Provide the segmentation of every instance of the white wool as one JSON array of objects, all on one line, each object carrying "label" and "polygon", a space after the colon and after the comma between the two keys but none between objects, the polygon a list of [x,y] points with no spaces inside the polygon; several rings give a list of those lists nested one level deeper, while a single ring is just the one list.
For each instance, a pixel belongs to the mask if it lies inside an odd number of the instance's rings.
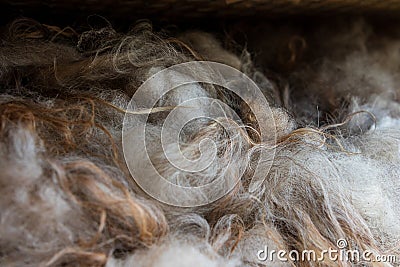
[{"label": "white wool", "polygon": [[[380,240],[385,246],[389,247],[396,244],[400,239],[400,226],[398,222],[400,215],[399,202],[400,204],[400,198],[397,193],[400,189],[400,181],[397,180],[400,175],[400,169],[394,169],[393,166],[379,166],[379,163],[368,162],[368,159],[359,159],[364,162],[358,162],[354,159],[343,168],[343,173],[352,169],[352,171],[348,172],[351,185],[351,199],[355,206],[367,221],[370,228],[374,233],[378,235]],[[387,168],[391,168],[392,170],[388,172]]]},{"label": "white wool", "polygon": [[[272,257],[268,256],[265,260],[261,260],[266,256],[260,253],[261,259],[257,258],[259,257],[258,252],[262,250],[267,253],[274,251],[279,252],[277,251],[282,250],[289,251],[287,247],[282,243],[282,237],[276,230],[272,228],[268,228],[261,224],[259,224],[245,232],[243,238],[239,241],[238,246],[235,250],[234,253],[237,257],[241,257],[242,261],[250,266],[253,264],[257,264],[257,266],[276,266],[280,267],[287,266],[291,266],[291,262],[287,261],[282,261],[277,258]],[[268,251],[265,251],[266,247]]]},{"label": "white wool", "polygon": [[[37,179],[42,175],[42,168],[40,167],[41,159],[36,156],[40,151],[40,147],[36,146],[36,141],[34,137],[28,132],[17,128],[13,138],[9,142],[8,144],[3,141],[0,150],[0,155],[2,159],[0,162],[0,168],[5,171],[4,176],[15,176],[14,180],[10,181],[16,183],[20,182],[25,183],[29,183],[33,182]],[[6,168],[11,164],[11,162],[17,163],[20,167],[13,169]],[[11,153],[15,153],[13,157],[9,157]],[[31,177],[28,179],[23,179],[29,175]],[[8,186],[8,183],[5,183],[4,186]]]},{"label": "white wool", "polygon": [[[367,103],[362,107],[377,115],[376,118],[376,126],[360,138],[354,138],[361,155],[350,156],[350,162],[346,163],[342,162],[345,167],[341,172],[350,176],[349,180],[352,184],[351,189],[352,199],[355,205],[360,211],[369,223],[372,230],[381,238],[383,243],[388,246],[393,246],[400,241],[400,225],[397,220],[400,216],[400,182],[400,122],[397,111],[400,107],[400,105],[390,100],[385,100],[378,97],[371,104]],[[384,106],[391,106],[391,108],[385,111]],[[393,111],[393,117],[387,113]]]},{"label": "white wool", "polygon": [[[57,183],[55,177],[56,173],[46,173],[50,170],[45,170],[49,163],[40,155],[43,150],[42,146],[37,144],[37,139],[28,131],[18,127],[9,138],[0,143],[0,168],[3,172],[0,176],[0,194],[1,198],[0,205],[0,247],[7,250],[8,255],[2,259],[1,263],[20,266],[25,265],[29,266],[38,264],[37,259],[47,260],[58,250],[65,246],[72,245],[81,223],[79,219],[81,216],[79,208],[72,206],[66,202],[64,194]],[[25,259],[13,258],[17,248],[25,252]],[[40,243],[40,248],[36,247],[36,243]],[[31,205],[34,198],[35,204]],[[19,257],[17,252],[16,257]]]},{"label": "white wool", "polygon": [[146,250],[140,250],[131,255],[128,256],[124,259],[109,258],[106,267],[127,267],[131,266],[144,267],[156,267],[160,266],[167,267],[186,267],[190,266],[203,267],[236,267],[243,266],[237,258],[226,259],[215,253],[209,251],[205,252],[199,249],[198,245],[195,246],[186,242],[185,240],[178,240],[169,241],[157,246],[156,245]]},{"label": "white wool", "polygon": [[[347,126],[350,131],[356,132],[355,129],[363,129],[362,134],[337,140],[344,146],[344,151],[338,147],[332,150],[319,149],[296,151],[296,157],[291,156],[308,171],[296,168],[293,172],[289,169],[291,165],[280,161],[281,153],[288,153],[282,150],[278,155],[276,164],[280,167],[281,172],[296,176],[304,174],[304,179],[309,176],[308,172],[323,179],[321,182],[327,191],[327,196],[335,203],[335,194],[344,199],[350,199],[351,203],[366,221],[368,226],[376,238],[387,249],[393,248],[400,240],[400,225],[397,220],[400,216],[400,178],[400,143],[399,104],[386,97],[373,97],[372,101],[359,106],[356,100],[353,104],[352,111],[363,110],[370,112],[375,115],[375,126],[370,114],[362,113],[355,115]],[[295,180],[293,176],[288,182],[293,184],[287,189],[294,188]]]}]

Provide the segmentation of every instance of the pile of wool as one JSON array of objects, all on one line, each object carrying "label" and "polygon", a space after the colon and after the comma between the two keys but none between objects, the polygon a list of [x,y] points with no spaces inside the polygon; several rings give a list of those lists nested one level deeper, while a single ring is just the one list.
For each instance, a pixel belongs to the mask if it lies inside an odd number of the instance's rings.
[{"label": "pile of wool", "polygon": [[[154,33],[148,22],[140,22],[127,34],[118,33],[111,27],[90,30],[79,34],[70,28],[62,29],[28,20],[14,21],[3,33],[0,58],[0,266],[189,266],[195,264],[201,266],[347,266],[367,264],[381,267],[379,262],[361,263],[333,261],[327,258],[323,262],[264,260],[257,259],[257,252],[266,246],[272,250],[313,250],[317,253],[337,246],[337,239],[347,239],[348,249],[371,250],[373,255],[400,254],[400,227],[397,221],[400,215],[400,115],[398,65],[400,54],[400,38],[387,38],[368,43],[375,36],[366,23],[356,21],[350,31],[331,35],[332,47],[324,43],[318,48],[333,51],[329,56],[317,53],[297,68],[272,75],[265,66],[263,71],[256,69],[247,50],[238,56],[224,48],[210,33],[188,32],[170,38],[164,33]],[[200,172],[193,173],[181,171],[172,165],[165,156],[182,152],[159,145],[164,120],[169,109],[150,111],[146,138],[151,145],[147,152],[155,166],[170,182],[186,186],[197,186],[217,180],[228,163],[231,175],[240,175],[239,183],[223,198],[204,206],[183,208],[166,205],[146,194],[135,182],[127,166],[131,162],[143,167],[142,173],[147,174],[143,155],[131,153],[124,161],[122,138],[133,145],[139,137],[134,125],[143,118],[138,114],[131,114],[126,136],[122,136],[124,117],[130,100],[142,83],[159,71],[176,64],[199,60],[216,61],[236,68],[254,80],[269,103],[276,125],[264,125],[276,140],[275,144],[260,142],[256,135],[260,127],[246,104],[235,95],[219,87],[201,83],[186,84],[163,96],[158,103],[158,107],[174,107],[194,98],[209,97],[223,102],[230,107],[240,121],[228,120],[229,128],[223,128],[218,122],[205,119],[191,121],[181,133],[183,154],[201,158],[198,145],[204,140],[211,140],[218,151],[216,159]],[[210,117],[210,106],[198,104],[195,114],[202,118]],[[260,153],[275,152],[275,158],[259,162]],[[152,98],[159,88],[155,83],[144,97]],[[306,39],[295,37],[295,41],[302,47],[309,45]],[[255,174],[258,182],[256,187],[249,186]],[[183,120],[189,111],[180,108],[180,115]],[[261,171],[253,174],[256,163]]]}]

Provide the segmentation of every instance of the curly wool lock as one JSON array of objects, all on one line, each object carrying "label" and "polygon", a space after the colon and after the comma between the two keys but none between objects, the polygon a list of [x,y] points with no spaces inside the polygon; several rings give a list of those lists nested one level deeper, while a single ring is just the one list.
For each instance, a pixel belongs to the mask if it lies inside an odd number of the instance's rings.
[{"label": "curly wool lock", "polygon": [[[2,89],[0,100],[0,264],[10,266],[55,266],[64,265],[87,266],[187,266],[195,263],[201,266],[259,266],[272,264],[257,260],[257,252],[267,245],[270,249],[301,250],[312,249],[317,253],[336,246],[336,241],[342,237],[349,241],[349,248],[372,251],[375,255],[389,253],[399,255],[400,228],[395,220],[400,216],[399,203],[400,145],[399,102],[386,93],[397,90],[394,69],[381,60],[368,73],[368,80],[359,75],[359,61],[371,62],[376,57],[390,59],[399,51],[396,40],[385,40],[388,46],[380,46],[373,51],[355,50],[353,57],[327,59],[323,68],[295,72],[288,78],[290,87],[297,87],[290,82],[306,77],[310,90],[317,90],[321,80],[308,77],[325,77],[335,98],[346,98],[350,104],[339,112],[349,115],[346,123],[329,126],[303,128],[298,125],[315,125],[315,116],[307,116],[315,108],[303,104],[303,98],[278,99],[285,89],[270,81],[256,69],[246,53],[240,58],[225,50],[211,35],[199,32],[186,33],[177,38],[164,39],[153,32],[148,23],[139,24],[127,35],[118,34],[111,28],[90,31],[77,36],[27,20],[12,23],[0,49],[1,66],[0,81]],[[175,90],[159,101],[159,106],[176,106],[193,97],[205,96],[222,100],[236,111],[249,130],[232,121],[230,131],[236,134],[234,146],[225,129],[210,121],[195,121],[186,127],[182,137],[185,143],[183,154],[195,156],[199,154],[198,143],[205,138],[212,139],[221,153],[213,163],[201,172],[190,174],[176,170],[165,158],[165,151],[158,145],[165,112],[151,113],[147,137],[153,145],[148,152],[156,167],[172,182],[193,186],[215,181],[228,163],[224,153],[233,147],[232,173],[244,173],[236,187],[225,197],[206,206],[191,208],[180,208],[164,205],[149,197],[133,182],[122,156],[121,134],[124,111],[130,98],[141,84],[155,72],[175,64],[199,59],[217,61],[240,69],[257,83],[271,105],[276,125],[269,130],[275,131],[278,142],[275,146],[257,142],[257,124],[240,99],[219,88],[202,84],[189,84]],[[260,185],[253,191],[248,190],[253,168],[257,162],[264,170]],[[349,83],[336,83],[328,78],[333,75],[331,65],[343,68]],[[260,151],[277,149],[272,165],[257,161]],[[313,266],[313,262],[281,262],[274,260],[273,265]],[[335,262],[325,259],[323,266],[352,266],[352,262]],[[361,81],[373,89],[366,91],[352,89]],[[144,158],[133,153],[127,160],[136,161],[139,167]],[[200,106],[197,113],[205,117],[209,112],[208,107]],[[128,142],[135,142],[135,129],[132,125]],[[383,76],[392,82],[378,87]],[[149,93],[149,99],[158,89],[156,84]],[[323,103],[323,95],[315,100]],[[291,104],[284,108],[279,103]],[[132,115],[134,120],[141,117]]]}]

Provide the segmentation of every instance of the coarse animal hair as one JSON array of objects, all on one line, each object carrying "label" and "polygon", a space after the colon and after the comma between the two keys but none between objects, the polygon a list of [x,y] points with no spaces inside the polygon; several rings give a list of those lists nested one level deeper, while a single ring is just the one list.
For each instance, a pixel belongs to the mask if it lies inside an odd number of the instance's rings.
[{"label": "coarse animal hair", "polygon": [[[400,52],[397,39],[387,39],[370,49],[364,49],[364,38],[349,41],[342,33],[337,36],[337,55],[318,60],[304,68],[294,69],[270,79],[253,63],[250,52],[244,51],[240,57],[227,50],[210,34],[196,31],[170,37],[154,32],[149,22],[141,22],[125,34],[117,33],[111,26],[79,33],[24,19],[10,23],[0,48],[0,252],[0,264],[8,266],[187,266],[195,264],[202,266],[351,266],[364,264],[326,259],[322,262],[259,260],[256,252],[264,248],[302,251],[311,249],[318,253],[337,246],[337,240],[346,238],[349,249],[372,252],[374,257],[387,253],[400,255],[400,229],[397,219],[400,215],[400,134],[397,67],[396,61]],[[247,74],[258,86],[270,104],[275,125],[267,125],[268,133],[274,133],[277,142],[261,142],[258,137],[260,128],[249,106],[257,107],[257,102],[247,104],[237,96],[217,86],[200,83],[186,84],[164,95],[157,103],[156,109],[144,111],[149,117],[146,137],[150,145],[147,152],[154,165],[170,182],[185,186],[198,186],[218,180],[230,159],[229,174],[233,176],[243,173],[234,189],[222,198],[205,206],[185,208],[169,206],[150,197],[135,183],[124,160],[122,149],[122,137],[132,145],[140,134],[134,124],[140,122],[143,114],[129,114],[128,103],[141,84],[157,72],[176,64],[196,60],[208,60],[227,64]],[[228,104],[245,125],[227,117],[216,120],[195,120],[186,125],[181,134],[181,151],[159,145],[163,122],[170,109],[196,97],[210,97]],[[195,173],[185,172],[174,167],[164,155],[168,152],[178,162],[182,153],[190,158],[200,157],[199,144],[204,139],[212,140],[218,151],[216,159],[202,171]],[[316,106],[306,101],[311,93],[328,114],[338,114],[320,124]],[[256,190],[249,190],[257,163],[262,172]],[[145,167],[143,154],[130,153],[126,160]],[[360,31],[359,36],[370,33],[365,22],[355,21],[353,29]],[[210,107],[199,105],[194,114],[204,117],[210,116]],[[276,157],[259,162],[261,152],[274,152]],[[145,96],[150,98],[158,93],[159,87],[155,82]],[[129,116],[127,132],[122,136],[124,116]],[[352,48],[345,57],[341,56],[344,48],[350,42]],[[305,49],[307,42],[298,36],[294,39]],[[178,109],[182,119],[189,115],[188,109]],[[346,106],[337,105],[339,99],[345,99]],[[370,266],[384,266],[378,262],[369,262]],[[332,95],[334,106],[325,98]],[[292,95],[288,88],[299,88]],[[221,184],[214,191],[225,190]]]}]

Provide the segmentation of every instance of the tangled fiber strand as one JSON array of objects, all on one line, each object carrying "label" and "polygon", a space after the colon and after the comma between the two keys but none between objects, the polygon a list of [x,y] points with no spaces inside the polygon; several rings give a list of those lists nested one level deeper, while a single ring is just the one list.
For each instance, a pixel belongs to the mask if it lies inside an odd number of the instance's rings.
[{"label": "tangled fiber strand", "polygon": [[[351,266],[365,263],[337,262],[326,259],[322,262],[259,260],[256,253],[261,249],[313,250],[318,254],[329,248],[336,248],[337,239],[345,238],[349,242],[348,249],[371,250],[374,256],[387,253],[399,255],[400,229],[396,220],[400,215],[399,183],[400,105],[392,93],[397,90],[393,64],[384,65],[384,60],[398,54],[397,42],[393,41],[373,52],[355,47],[350,57],[327,58],[322,69],[307,68],[301,71],[294,69],[283,87],[267,78],[257,69],[246,51],[239,57],[223,48],[211,34],[190,32],[177,37],[165,38],[153,32],[149,23],[140,23],[125,35],[117,33],[110,27],[78,34],[69,28],[65,30],[27,20],[12,23],[0,49],[0,121],[0,264],[10,266],[187,266],[195,264],[201,266]],[[221,62],[241,70],[254,80],[270,103],[275,125],[267,125],[268,130],[276,135],[277,143],[260,142],[258,123],[249,107],[257,109],[257,102],[245,103],[236,96],[220,88],[199,83],[184,85],[163,96],[154,108],[125,114],[129,119],[127,137],[133,144],[140,134],[134,125],[150,114],[146,136],[149,145],[147,153],[161,174],[173,183],[186,186],[197,186],[215,181],[223,175],[226,165],[231,176],[243,174],[235,188],[224,197],[206,206],[189,208],[172,207],[161,203],[145,194],[134,182],[123,160],[121,136],[123,119],[129,100],[141,84],[155,73],[175,64],[200,59]],[[193,120],[182,129],[180,140],[180,154],[170,146],[160,147],[162,124],[169,110],[194,97],[211,97],[228,104],[244,124],[230,118],[228,113],[215,120]],[[335,99],[346,99],[348,105],[341,110],[337,105],[324,106],[332,114],[343,113],[330,125],[317,125],[313,106],[305,102],[308,96],[301,87],[293,96],[288,88],[297,88],[293,81],[307,80],[308,88],[323,107],[322,97],[328,93]],[[209,166],[200,172],[192,173],[177,169],[165,158],[165,153],[172,155],[174,160],[179,161],[182,153],[192,159],[200,156],[199,143],[206,138],[213,141],[218,153]],[[308,41],[297,35],[290,40],[290,68],[294,68],[309,45]],[[183,120],[191,113],[205,117],[210,116],[210,106],[199,105],[194,113],[191,107],[177,109]],[[362,79],[360,64],[372,62],[378,58],[383,58],[368,73],[369,80]],[[342,67],[346,83],[336,83],[331,79],[335,74],[332,65]],[[141,153],[131,153],[127,159],[145,167]],[[275,157],[259,162],[262,151],[268,153],[275,151]],[[148,100],[161,89],[156,84],[152,84]],[[322,80],[332,86],[318,94]],[[254,189],[249,188],[253,178],[261,182]],[[254,173],[255,164],[261,168],[261,172]],[[370,262],[370,266],[382,266],[377,262]],[[223,190],[223,183],[213,190]],[[363,38],[354,41],[363,43]]]}]

